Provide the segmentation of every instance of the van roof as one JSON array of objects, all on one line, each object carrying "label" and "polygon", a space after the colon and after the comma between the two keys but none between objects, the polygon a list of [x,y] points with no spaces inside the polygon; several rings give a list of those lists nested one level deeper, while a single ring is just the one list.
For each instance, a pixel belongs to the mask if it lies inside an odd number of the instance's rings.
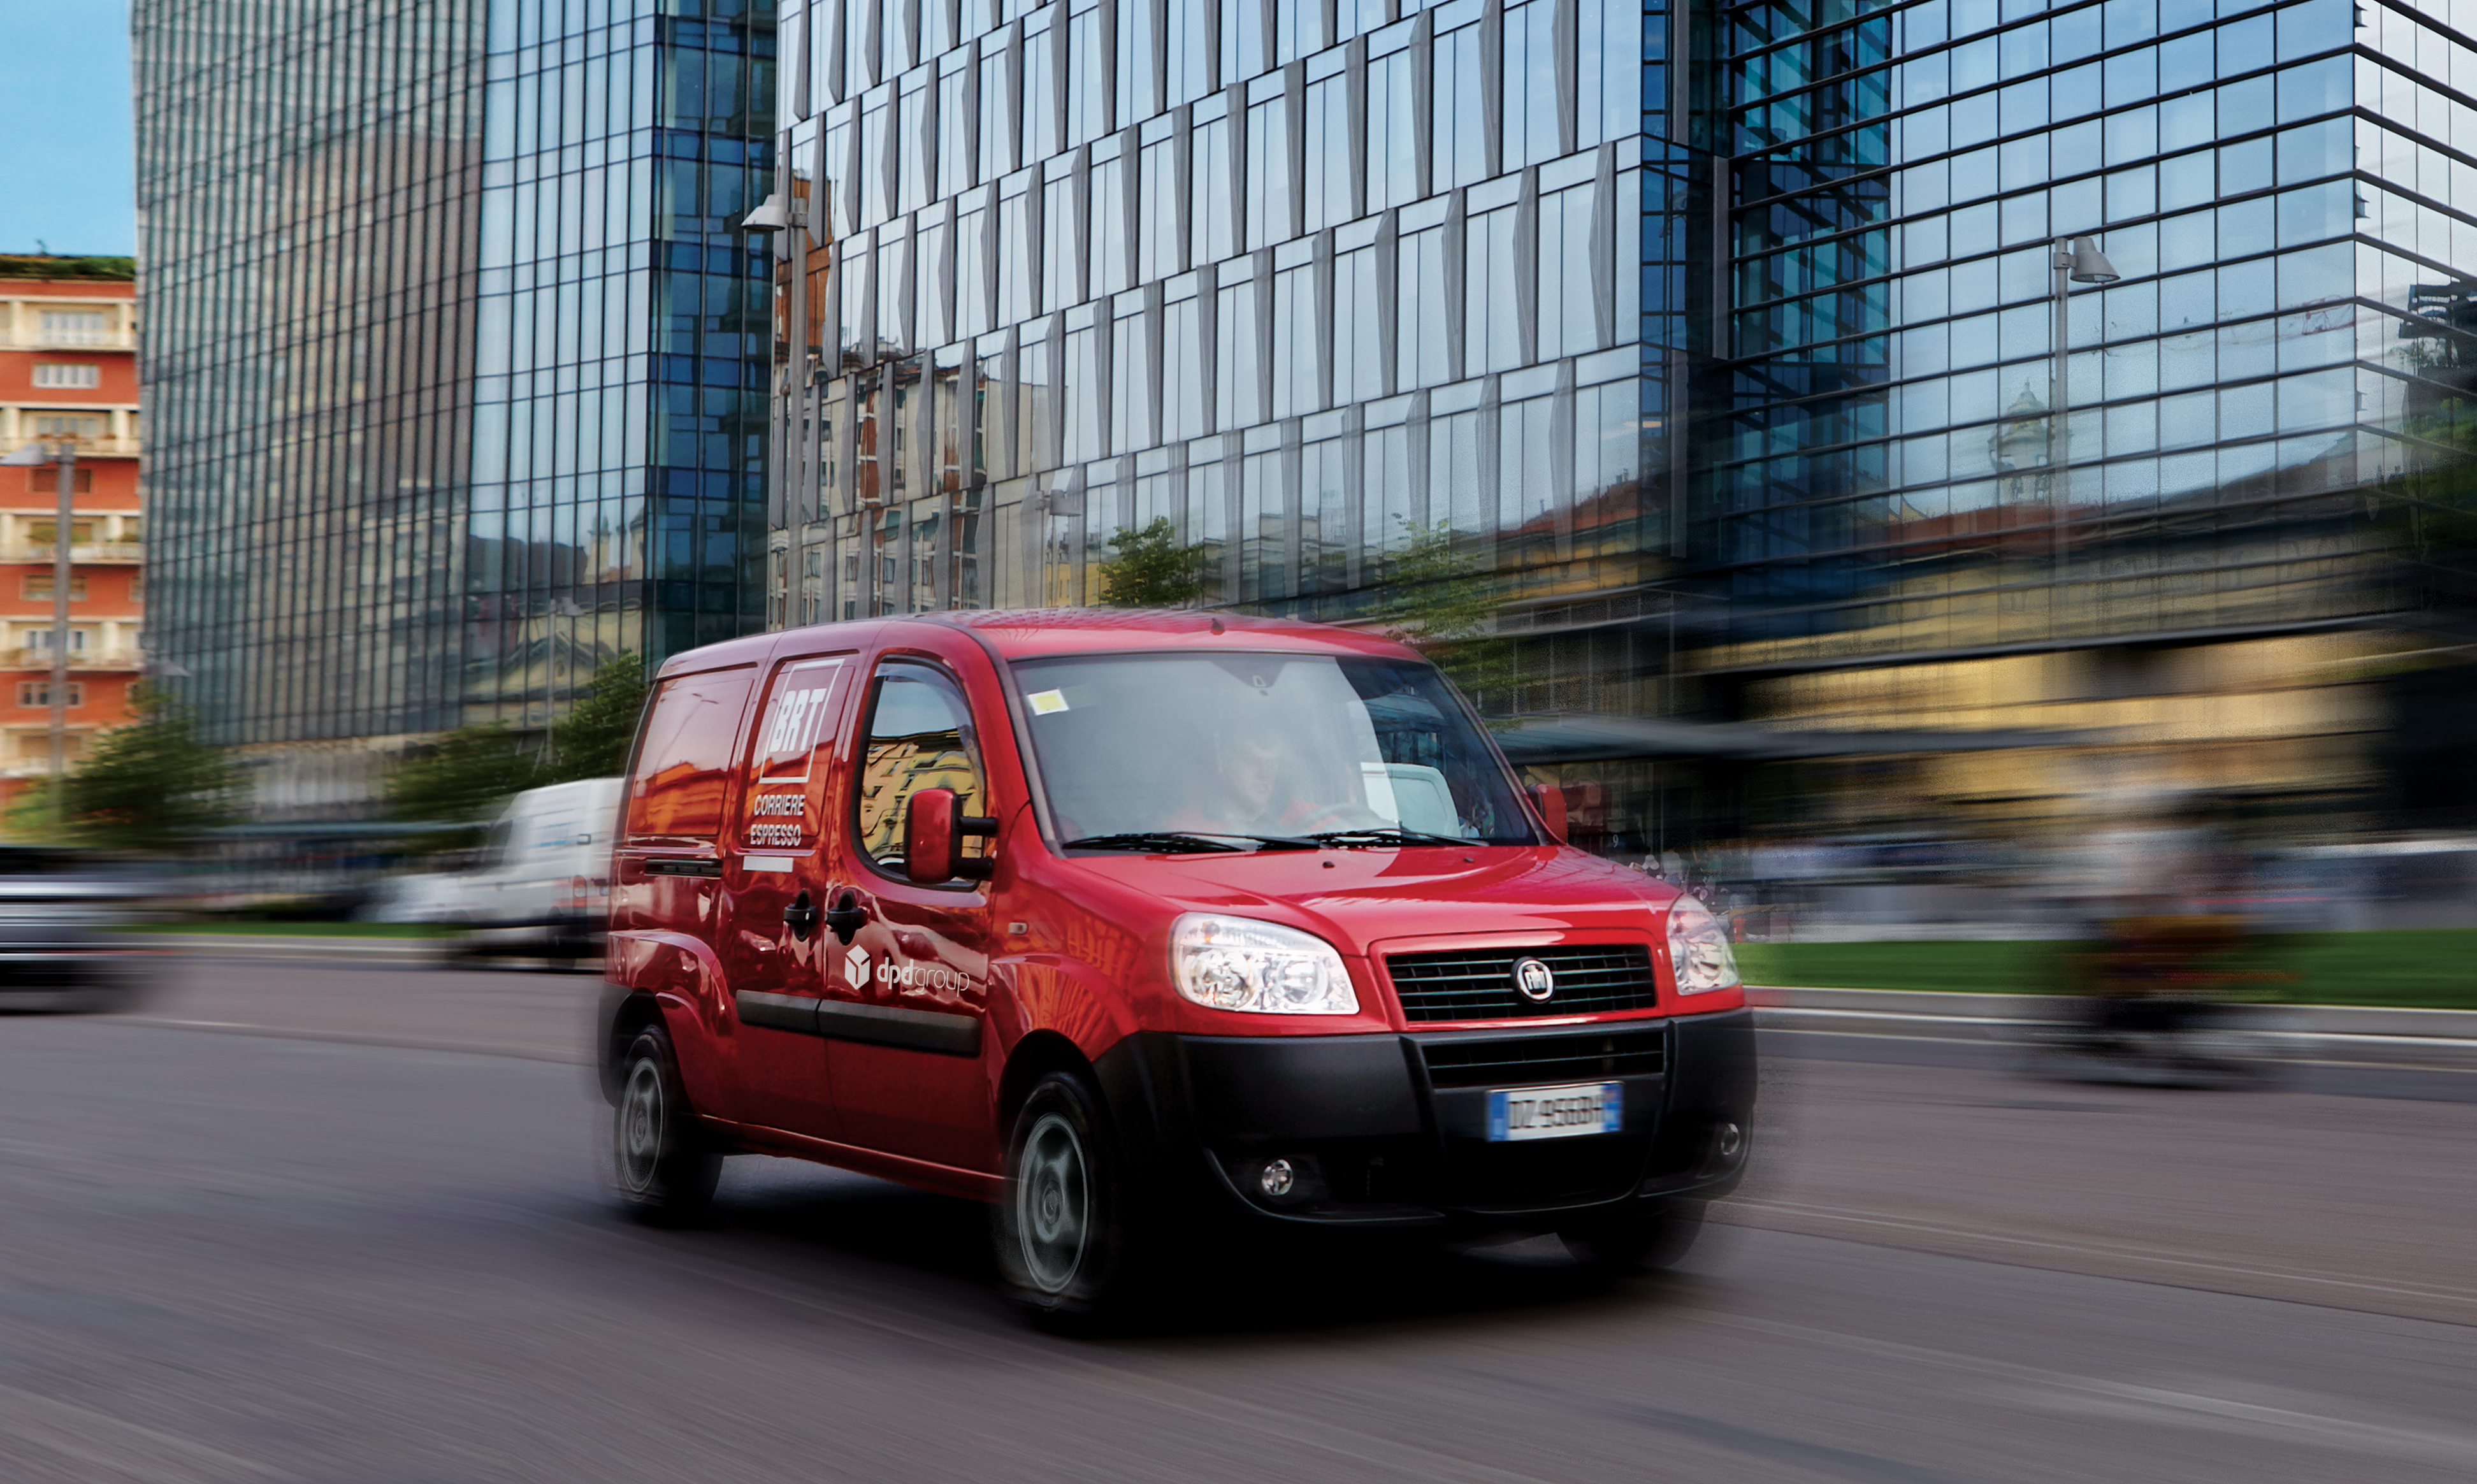
[{"label": "van roof", "polygon": [[1295,652],[1416,659],[1414,650],[1380,634],[1323,623],[1187,610],[1062,609],[935,612],[833,623],[729,641],[674,656],[661,667],[665,675],[762,660],[788,635],[850,634],[852,642],[863,642],[870,632],[889,626],[917,624],[967,630],[1009,660],[1108,651],[1146,651],[1272,646]]}]

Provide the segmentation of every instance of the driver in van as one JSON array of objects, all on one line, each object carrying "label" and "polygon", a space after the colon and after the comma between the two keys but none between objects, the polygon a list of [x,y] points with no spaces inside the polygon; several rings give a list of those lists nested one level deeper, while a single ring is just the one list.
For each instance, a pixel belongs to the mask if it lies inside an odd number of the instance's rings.
[{"label": "driver in van", "polygon": [[1248,726],[1231,724],[1213,732],[1206,744],[1212,767],[1209,793],[1179,813],[1169,828],[1208,833],[1286,835],[1307,829],[1333,827],[1334,817],[1358,800],[1336,792],[1323,760],[1294,739]]}]

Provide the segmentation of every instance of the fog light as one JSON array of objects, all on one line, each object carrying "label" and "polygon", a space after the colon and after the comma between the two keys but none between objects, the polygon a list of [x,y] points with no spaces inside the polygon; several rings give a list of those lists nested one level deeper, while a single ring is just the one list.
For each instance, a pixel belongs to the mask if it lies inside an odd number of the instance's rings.
[{"label": "fog light", "polygon": [[1722,1159],[1736,1159],[1743,1148],[1744,1138],[1742,1129],[1734,1120],[1717,1124],[1714,1136],[1714,1148]]},{"label": "fog light", "polygon": [[1289,1160],[1278,1158],[1264,1164],[1260,1172],[1259,1179],[1260,1190],[1268,1197],[1278,1199],[1289,1195],[1296,1186],[1296,1173]]}]

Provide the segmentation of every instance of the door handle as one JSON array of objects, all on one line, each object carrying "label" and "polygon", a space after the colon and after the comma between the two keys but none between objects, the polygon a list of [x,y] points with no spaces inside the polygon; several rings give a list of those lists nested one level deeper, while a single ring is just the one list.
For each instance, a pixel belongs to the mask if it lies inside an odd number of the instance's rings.
[{"label": "door handle", "polygon": [[805,942],[815,932],[821,914],[807,892],[803,891],[784,909],[783,919],[796,940]]},{"label": "door handle", "polygon": [[833,909],[823,915],[823,922],[843,943],[848,944],[866,922],[868,915],[861,905],[856,893],[846,890],[838,899]]}]

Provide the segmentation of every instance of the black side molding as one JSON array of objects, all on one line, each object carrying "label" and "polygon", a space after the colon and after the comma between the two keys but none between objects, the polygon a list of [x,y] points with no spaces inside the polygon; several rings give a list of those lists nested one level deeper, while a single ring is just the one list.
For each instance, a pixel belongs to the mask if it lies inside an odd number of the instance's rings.
[{"label": "black side molding", "polygon": [[816,1034],[815,1001],[813,997],[788,995],[738,990],[735,994],[738,1017],[743,1024],[779,1029],[806,1034]]},{"label": "black side molding", "polygon": [[888,1006],[876,1006],[739,990],[734,994],[739,1018],[744,1024],[894,1047],[959,1056],[978,1056],[983,1023],[976,1017]]},{"label": "black side molding", "polygon": [[953,1055],[973,1056],[979,1055],[982,1020],[972,1016],[822,1000],[816,1011],[818,1033],[827,1037]]}]

